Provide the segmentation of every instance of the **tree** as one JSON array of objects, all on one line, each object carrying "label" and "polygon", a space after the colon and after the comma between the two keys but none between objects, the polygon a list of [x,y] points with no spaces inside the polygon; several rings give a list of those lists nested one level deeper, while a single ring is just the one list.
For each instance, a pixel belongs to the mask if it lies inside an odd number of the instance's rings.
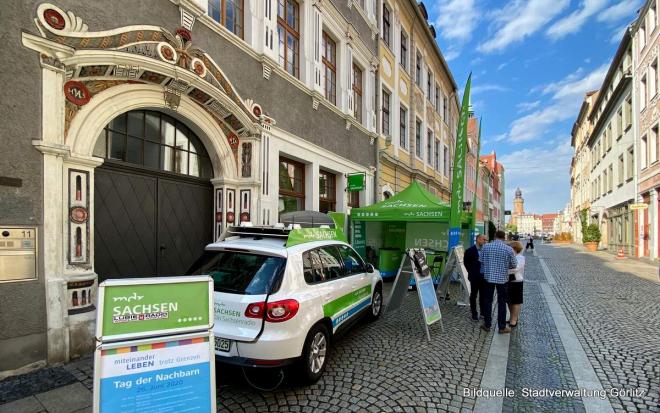
[{"label": "tree", "polygon": [[517,226],[514,224],[508,223],[510,224],[507,224],[505,229],[506,229],[507,232],[517,233]]}]

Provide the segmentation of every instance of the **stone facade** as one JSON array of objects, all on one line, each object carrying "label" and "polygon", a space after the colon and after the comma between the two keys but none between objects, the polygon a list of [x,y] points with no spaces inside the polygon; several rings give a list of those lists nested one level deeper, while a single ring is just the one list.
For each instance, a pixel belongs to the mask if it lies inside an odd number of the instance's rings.
[{"label": "stone facade", "polygon": [[658,25],[657,0],[647,0],[639,13],[639,17],[632,28],[633,44],[634,80],[636,108],[635,112],[638,117],[636,124],[637,168],[638,175],[636,197],[637,202],[645,204],[646,208],[638,211],[638,244],[637,255],[657,260],[660,256],[660,129],[660,106],[658,78],[658,64],[660,44],[660,31],[656,29]]},{"label": "stone facade", "polygon": [[[246,221],[268,225],[277,221],[281,206],[281,158],[292,159],[303,165],[302,208],[319,210],[321,193],[320,174],[333,177],[330,197],[333,209],[346,212],[349,204],[345,174],[365,173],[367,186],[355,198],[365,205],[373,202],[376,146],[374,94],[378,46],[375,8],[361,10],[356,3],[303,1],[295,3],[303,20],[299,26],[298,73],[290,74],[279,58],[277,2],[244,2],[241,20],[229,24],[226,16],[219,18],[205,0],[81,2],[64,0],[55,2],[14,2],[2,16],[7,55],[17,63],[0,75],[3,82],[21,87],[21,94],[1,104],[10,121],[2,136],[3,155],[0,164],[0,224],[4,227],[22,226],[36,230],[37,255],[36,278],[0,283],[0,296],[4,310],[0,312],[0,372],[36,363],[65,361],[94,350],[95,306],[98,282],[95,237],[97,207],[95,203],[96,170],[111,161],[97,154],[99,137],[117,117],[127,112],[147,110],[165,114],[198,137],[208,155],[211,179],[197,179],[213,192],[208,206],[210,236],[217,237],[226,225]],[[322,30],[329,32],[336,44],[336,98],[333,104],[324,94],[325,73],[321,73]],[[362,119],[356,119],[352,88],[354,66],[360,69],[363,90]],[[145,175],[178,178],[172,171],[144,171]],[[136,169],[122,164],[125,174]]]},{"label": "stone facade", "polygon": [[450,194],[451,165],[453,157],[459,110],[456,83],[436,42],[423,4],[408,0],[378,1],[380,35],[379,50],[379,73],[377,93],[379,145],[378,200],[391,196],[404,189],[415,179],[430,191],[445,200],[449,200]]}]

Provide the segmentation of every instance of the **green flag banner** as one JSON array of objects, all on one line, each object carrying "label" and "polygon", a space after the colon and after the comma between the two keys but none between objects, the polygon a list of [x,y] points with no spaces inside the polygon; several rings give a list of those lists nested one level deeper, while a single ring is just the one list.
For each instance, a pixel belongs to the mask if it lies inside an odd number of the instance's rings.
[{"label": "green flag banner", "polygon": [[456,146],[453,166],[452,187],[452,191],[450,209],[450,220],[449,249],[459,244],[462,213],[462,206],[464,194],[467,141],[467,128],[469,113],[470,90],[471,84],[471,72],[465,85],[460,116],[457,132]]},{"label": "green flag banner", "polygon": [[476,222],[478,206],[477,203],[477,192],[479,189],[479,180],[480,158],[480,149],[481,137],[482,125],[482,121],[480,118],[479,123],[479,128],[477,146],[476,160],[475,183],[475,190],[473,198],[472,209],[472,217],[470,225],[473,233],[471,237],[471,244],[474,243],[474,232],[476,232]]}]

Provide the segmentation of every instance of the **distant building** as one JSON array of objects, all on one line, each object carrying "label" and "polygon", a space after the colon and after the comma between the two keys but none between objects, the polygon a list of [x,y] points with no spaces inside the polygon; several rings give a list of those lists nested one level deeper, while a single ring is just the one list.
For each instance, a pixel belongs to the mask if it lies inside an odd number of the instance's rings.
[{"label": "distant building", "polygon": [[591,221],[598,224],[602,235],[599,247],[613,251],[623,250],[625,254],[635,254],[635,236],[634,213],[630,208],[630,204],[634,203],[636,194],[635,177],[635,149],[633,121],[633,93],[631,76],[632,68],[632,44],[629,31],[626,31],[606,75],[598,95],[589,114],[589,120],[594,126],[587,140],[591,161],[591,203],[589,214]]},{"label": "distant building", "polygon": [[660,41],[660,32],[657,28],[657,9],[656,0],[647,0],[639,13],[639,17],[632,27],[633,45],[633,78],[634,88],[640,92],[635,94],[635,138],[638,151],[636,170],[637,180],[635,195],[636,202],[646,204],[646,209],[637,210],[636,216],[637,222],[638,244],[636,250],[636,255],[650,258],[656,260],[660,257],[660,138],[659,128],[660,114],[660,99],[658,99],[658,45]]},{"label": "distant building", "polygon": [[585,97],[576,121],[573,126],[571,134],[571,145],[574,149],[574,154],[572,158],[570,168],[571,196],[569,206],[569,212],[571,216],[571,220],[575,223],[572,227],[572,233],[573,239],[577,242],[582,242],[581,221],[581,211],[585,209],[589,209],[591,205],[591,152],[587,146],[587,142],[593,130],[593,125],[588,116],[592,109],[594,103],[598,97],[599,91],[591,91],[586,93]]},{"label": "distant building", "polygon": [[491,171],[492,181],[489,191],[490,198],[488,204],[488,209],[490,214],[491,220],[497,229],[504,229],[504,167],[501,163],[497,162],[497,157],[494,150],[491,154],[480,156],[480,161]]},{"label": "distant building", "polygon": [[542,232],[545,234],[555,234],[555,222],[559,214],[557,213],[550,213],[541,215],[542,227]]}]

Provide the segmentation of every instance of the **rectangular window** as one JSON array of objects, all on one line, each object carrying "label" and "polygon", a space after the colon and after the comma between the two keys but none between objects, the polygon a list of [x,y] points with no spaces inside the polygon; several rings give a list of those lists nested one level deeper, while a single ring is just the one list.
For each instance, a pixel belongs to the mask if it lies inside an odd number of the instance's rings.
[{"label": "rectangular window", "polygon": [[649,166],[654,164],[658,159],[658,125],[651,128],[651,132],[649,136],[648,142],[649,160]]},{"label": "rectangular window", "polygon": [[331,103],[336,104],[336,42],[323,30],[322,37],[322,64],[323,62],[325,76],[324,89],[325,98],[329,100]]},{"label": "rectangular window", "polygon": [[416,58],[415,79],[416,84],[421,88],[422,66],[422,59],[420,53],[416,53]]},{"label": "rectangular window", "polygon": [[656,95],[658,90],[657,89],[658,85],[657,84],[657,60],[654,60],[649,69],[649,99],[651,99]]},{"label": "rectangular window", "polygon": [[415,141],[415,152],[417,156],[417,157],[421,158],[422,156],[421,133],[422,124],[420,120],[416,120]]},{"label": "rectangular window", "polygon": [[391,13],[387,5],[383,3],[382,29],[382,37],[385,44],[389,47],[391,47],[391,26],[390,21],[391,17]]},{"label": "rectangular window", "polygon": [[436,112],[438,112],[439,114],[440,108],[440,89],[438,85],[436,83],[435,90],[434,106],[436,110]]},{"label": "rectangular window", "polygon": [[634,170],[635,166],[634,161],[634,149],[635,148],[631,147],[627,150],[627,162],[627,167],[626,180],[629,180],[633,178],[634,174]]},{"label": "rectangular window", "polygon": [[402,105],[400,108],[400,147],[407,150],[408,148],[408,144],[407,121],[407,111]]},{"label": "rectangular window", "polygon": [[625,129],[627,130],[632,124],[632,97],[628,96],[626,100],[624,105]]},{"label": "rectangular window", "polygon": [[433,76],[431,71],[429,69],[427,72],[427,86],[426,95],[430,102],[432,99],[432,95],[431,91],[432,85],[432,78]]},{"label": "rectangular window", "polygon": [[443,96],[443,121],[444,119],[445,123],[448,123],[448,110],[447,103],[448,105],[448,100],[446,96]]},{"label": "rectangular window", "polygon": [[621,138],[623,135],[623,108],[620,108],[617,113],[616,128],[617,136],[617,140]]},{"label": "rectangular window", "polygon": [[243,0],[208,0],[208,15],[214,20],[242,39],[244,34],[243,31],[243,13],[244,5]]},{"label": "rectangular window", "polygon": [[640,102],[640,110],[642,110],[646,107],[647,99],[647,80],[646,75],[643,77],[640,82],[640,96],[639,94]]},{"label": "rectangular window", "polygon": [[435,156],[434,161],[435,159],[435,164],[434,166],[436,171],[440,171],[440,140],[436,139],[435,142],[434,152]]},{"label": "rectangular window", "polygon": [[612,129],[612,125],[610,122],[607,127],[607,149],[608,151],[611,150],[612,146],[612,137],[613,133]]},{"label": "rectangular window", "polygon": [[433,156],[432,148],[433,136],[433,131],[429,129],[428,131],[427,129],[427,141],[426,145],[427,157],[427,163],[432,166]]},{"label": "rectangular window", "polygon": [[279,49],[279,62],[286,72],[299,79],[299,43],[300,39],[299,28],[299,6],[297,1],[293,0],[278,0],[278,27]]},{"label": "rectangular window", "polygon": [[384,88],[382,91],[382,134],[386,136],[390,136],[390,95]]},{"label": "rectangular window", "polygon": [[624,157],[622,154],[618,159],[618,178],[617,183],[620,187],[623,184],[624,180]]},{"label": "rectangular window", "polygon": [[608,168],[608,192],[612,192],[613,188],[613,166],[611,163]]},{"label": "rectangular window", "polygon": [[353,110],[355,119],[361,123],[362,121],[362,97],[363,91],[362,74],[362,70],[354,62],[353,67],[353,96],[354,100],[353,104],[354,106]]},{"label": "rectangular window", "polygon": [[649,8],[647,16],[648,16],[648,31],[649,33],[653,33],[655,29],[657,24],[656,19],[656,9],[655,0],[653,0],[650,5]]},{"label": "rectangular window", "polygon": [[294,211],[301,211],[305,209],[305,167],[302,163],[282,157],[279,158],[279,214]]},{"label": "rectangular window", "polygon": [[641,139],[641,146],[640,151],[641,149],[640,160],[640,167],[643,171],[648,165],[648,154],[649,150],[648,145],[648,141],[647,136],[643,136]]},{"label": "rectangular window", "polygon": [[321,170],[319,172],[319,211],[323,213],[327,213],[330,211],[336,211],[335,207],[336,197],[336,177],[334,173]]},{"label": "rectangular window", "polygon": [[448,145],[444,145],[443,154],[444,152],[443,159],[443,163],[444,175],[445,177],[449,177],[449,169],[450,171],[449,162],[449,150],[447,146]]},{"label": "rectangular window", "polygon": [[638,33],[639,41],[639,53],[641,54],[642,51],[645,46],[646,42],[646,30],[645,23],[642,23],[642,24],[639,29]]},{"label": "rectangular window", "polygon": [[650,164],[657,162],[660,158],[660,136],[659,138],[660,133],[658,124],[656,124],[651,130],[650,143],[649,141],[650,147]]},{"label": "rectangular window", "polygon": [[360,192],[358,191],[349,191],[349,195],[348,204],[349,207],[358,208],[360,207]]},{"label": "rectangular window", "polygon": [[400,62],[402,67],[407,71],[409,70],[408,65],[408,39],[407,35],[403,29],[402,28],[400,37],[401,42],[400,49]]}]

